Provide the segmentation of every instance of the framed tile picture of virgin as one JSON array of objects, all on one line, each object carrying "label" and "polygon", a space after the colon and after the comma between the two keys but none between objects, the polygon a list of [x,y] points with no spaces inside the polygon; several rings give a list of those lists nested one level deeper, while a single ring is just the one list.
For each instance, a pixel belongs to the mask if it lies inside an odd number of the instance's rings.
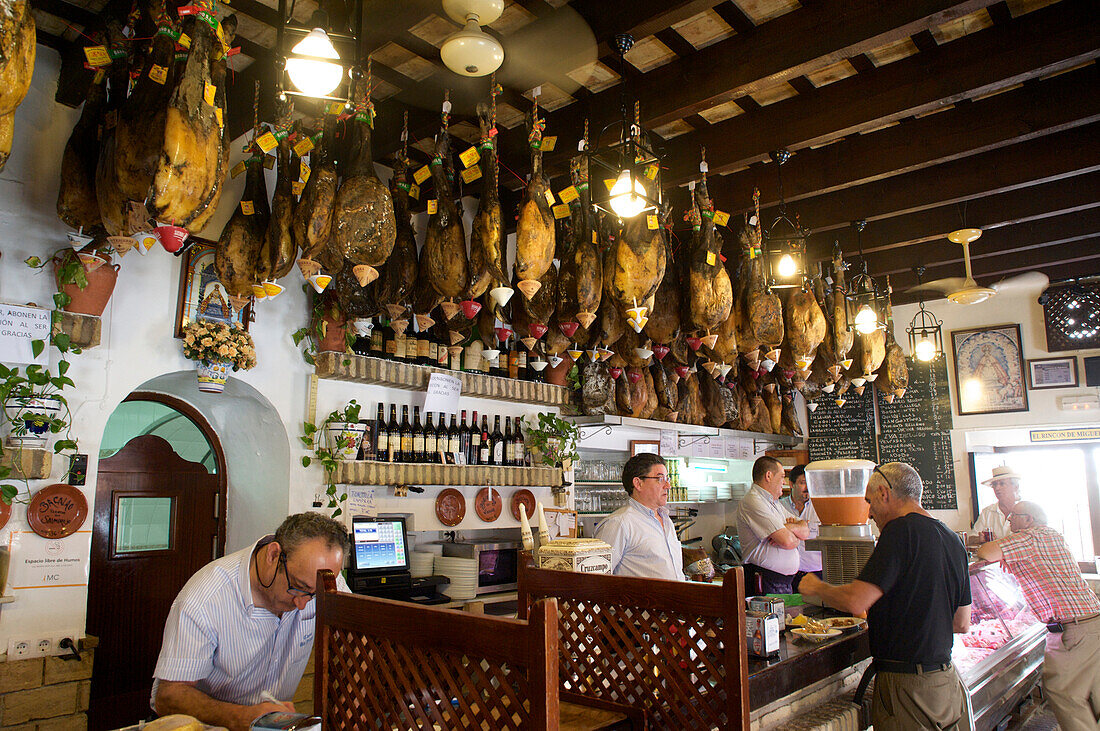
[{"label": "framed tile picture of virgin", "polygon": [[1025,369],[1023,360],[1019,324],[1009,324],[951,332],[954,360],[954,384],[957,407],[959,415],[1017,412],[1028,410]]}]

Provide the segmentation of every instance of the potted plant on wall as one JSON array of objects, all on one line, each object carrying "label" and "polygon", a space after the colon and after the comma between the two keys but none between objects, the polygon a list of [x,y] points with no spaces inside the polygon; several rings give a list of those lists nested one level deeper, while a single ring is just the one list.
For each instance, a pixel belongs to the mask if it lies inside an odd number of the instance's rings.
[{"label": "potted plant on wall", "polygon": [[[354,330],[348,327],[347,318],[340,306],[334,292],[327,290],[321,294],[313,294],[309,325],[295,331],[291,336],[296,347],[304,342],[303,358],[309,365],[316,365],[316,355],[323,351],[332,351],[344,353],[354,344],[356,337]],[[305,284],[302,289],[308,293],[312,289]]]},{"label": "potted plant on wall", "polygon": [[568,469],[570,463],[579,459],[577,447],[581,430],[576,425],[552,413],[541,412],[525,417],[524,432],[525,446],[532,456],[532,463],[550,466],[562,466]]},{"label": "potted plant on wall", "polygon": [[247,331],[235,325],[205,320],[197,320],[188,324],[183,331],[183,352],[186,357],[196,362],[199,390],[210,393],[219,393],[223,391],[229,370],[251,369],[257,363],[253,340]]},{"label": "potted plant on wall", "polygon": [[51,264],[60,298],[54,298],[59,307],[67,312],[97,316],[101,316],[114,290],[120,265],[112,263],[114,250],[102,237],[98,237],[78,251],[70,247],[60,249],[44,261],[35,256],[28,257],[24,263],[33,268],[41,268]]},{"label": "potted plant on wall", "polygon": [[360,406],[353,398],[342,409],[331,412],[320,425],[309,422],[303,422],[303,434],[298,438],[307,447],[313,449],[314,457],[303,456],[301,460],[303,467],[309,467],[315,458],[325,472],[326,494],[329,500],[327,507],[335,509],[331,516],[335,518],[342,513],[341,504],[348,498],[346,493],[338,494],[335,482],[335,471],[339,462],[355,460],[367,429],[367,425],[359,423]]}]

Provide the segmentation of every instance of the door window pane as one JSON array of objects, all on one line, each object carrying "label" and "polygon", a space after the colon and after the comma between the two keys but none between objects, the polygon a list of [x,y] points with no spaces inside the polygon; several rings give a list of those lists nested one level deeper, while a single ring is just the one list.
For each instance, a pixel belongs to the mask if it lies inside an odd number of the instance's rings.
[{"label": "door window pane", "polygon": [[171,518],[173,497],[119,497],[115,519],[116,554],[171,549]]}]

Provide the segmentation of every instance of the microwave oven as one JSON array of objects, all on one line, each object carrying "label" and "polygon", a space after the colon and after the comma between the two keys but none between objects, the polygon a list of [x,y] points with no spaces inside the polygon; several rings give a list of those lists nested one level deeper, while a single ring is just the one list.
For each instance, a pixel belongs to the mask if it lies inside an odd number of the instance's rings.
[{"label": "microwave oven", "polygon": [[519,552],[522,544],[518,541],[485,541],[468,540],[442,543],[442,554],[448,556],[472,559],[476,561],[478,576],[477,594],[515,590],[517,585]]}]

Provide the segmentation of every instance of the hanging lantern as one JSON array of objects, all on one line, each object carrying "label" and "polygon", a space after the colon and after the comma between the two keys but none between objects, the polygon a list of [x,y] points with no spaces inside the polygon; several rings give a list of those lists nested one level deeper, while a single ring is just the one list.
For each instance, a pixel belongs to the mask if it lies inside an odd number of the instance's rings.
[{"label": "hanging lantern", "polygon": [[[597,135],[593,146],[588,148],[583,140],[580,150],[588,156],[589,172],[593,183],[590,189],[593,207],[624,219],[631,218],[644,212],[659,210],[662,204],[661,157],[649,146],[650,133],[640,124],[640,108],[637,102],[630,106],[627,97],[625,55],[634,45],[634,38],[628,34],[621,34],[614,37],[613,45],[620,58],[620,75],[624,80],[620,85],[621,119],[608,125]],[[605,142],[603,138],[610,133],[610,139]]]},{"label": "hanging lantern", "polygon": [[885,306],[886,297],[880,292],[878,284],[868,273],[867,263],[862,251],[861,234],[867,223],[864,219],[852,223],[857,232],[857,239],[860,256],[860,270],[848,284],[845,300],[849,330],[853,327],[859,334],[871,334],[875,329],[886,329]]},{"label": "hanging lantern", "polygon": [[806,275],[805,254],[806,242],[809,232],[803,229],[795,216],[794,220],[787,216],[783,194],[781,171],[783,165],[792,155],[786,148],[770,152],[770,157],[776,164],[779,200],[779,213],[770,226],[763,232],[765,261],[767,269],[767,282],[769,289],[805,287]]},{"label": "hanging lantern", "polygon": [[[297,26],[289,15],[286,0],[279,0],[279,11],[282,22],[278,28],[276,42],[276,61],[278,97],[281,102],[289,95],[346,102],[347,98],[340,89],[349,79],[347,69],[359,66],[358,43],[356,39],[361,34],[362,0],[353,0],[350,17],[355,19],[354,33],[335,33],[330,28],[328,14],[320,9],[315,12],[306,26]],[[344,57],[337,49],[337,43],[344,49]]]},{"label": "hanging lantern", "polygon": [[[922,362],[931,362],[943,355],[942,322],[926,309],[923,297],[923,292],[920,293],[919,308],[906,331],[909,339],[910,352],[915,359]],[[914,269],[918,279],[918,292],[922,284],[921,280],[925,270],[925,266],[919,266]]]}]

